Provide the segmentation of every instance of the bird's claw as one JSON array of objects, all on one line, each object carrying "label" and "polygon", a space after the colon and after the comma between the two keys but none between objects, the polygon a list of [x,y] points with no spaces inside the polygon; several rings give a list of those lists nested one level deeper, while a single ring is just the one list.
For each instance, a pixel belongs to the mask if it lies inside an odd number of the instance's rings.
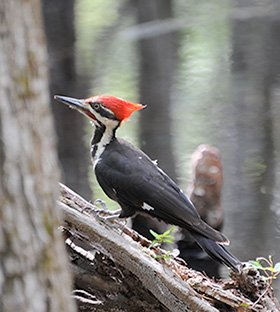
[{"label": "bird's claw", "polygon": [[115,227],[116,225],[116,227],[123,226],[118,223],[120,222],[113,222],[117,220],[119,215],[121,211],[121,209],[112,211],[108,209],[104,201],[99,199],[98,199],[93,203],[95,204],[99,203],[102,207],[103,209],[94,208],[88,207],[86,207],[82,209],[82,213],[86,212],[93,215],[99,220],[104,222],[105,223]]},{"label": "bird's claw", "polygon": [[105,212],[104,210],[100,211],[104,213],[99,214],[98,212],[95,214],[98,219],[108,225],[115,228],[121,228],[123,232],[123,229],[126,224],[126,219],[124,225],[120,222],[119,218],[118,218],[121,211],[121,209],[113,211],[108,210]]},{"label": "bird's claw", "polygon": [[109,211],[109,210],[106,205],[105,201],[104,201],[100,199],[97,199],[94,201],[94,205],[99,204],[101,205],[104,210]]}]

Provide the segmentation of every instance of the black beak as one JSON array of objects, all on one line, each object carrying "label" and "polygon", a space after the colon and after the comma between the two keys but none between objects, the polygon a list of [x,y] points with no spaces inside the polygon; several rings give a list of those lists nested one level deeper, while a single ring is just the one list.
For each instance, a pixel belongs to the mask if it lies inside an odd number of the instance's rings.
[{"label": "black beak", "polygon": [[84,101],[86,100],[68,97],[64,96],[56,95],[55,94],[54,99],[67,105],[71,108],[73,108],[77,110],[85,115],[91,119],[96,119],[94,115],[91,112],[89,108],[90,106],[89,104]]},{"label": "black beak", "polygon": [[83,100],[81,100],[69,97],[57,95],[55,95],[54,98],[55,99],[58,101],[68,105],[69,106],[84,108],[85,106],[83,104]]}]

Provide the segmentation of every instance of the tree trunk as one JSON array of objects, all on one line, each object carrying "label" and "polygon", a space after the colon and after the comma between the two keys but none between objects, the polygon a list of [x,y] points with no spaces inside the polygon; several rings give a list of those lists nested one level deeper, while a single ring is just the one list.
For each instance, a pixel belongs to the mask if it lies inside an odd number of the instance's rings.
[{"label": "tree trunk", "polygon": [[75,32],[74,23],[75,19],[74,8],[75,0],[43,0],[42,4],[46,37],[49,56],[50,80],[50,97],[55,119],[55,125],[59,140],[58,149],[59,157],[63,171],[63,181],[88,199],[92,198],[92,193],[89,185],[88,176],[88,172],[90,165],[89,148],[83,139],[84,138],[86,126],[84,117],[77,113],[75,114],[63,106],[58,104],[53,98],[55,94],[67,95],[77,98],[84,98],[88,96],[85,80],[77,76],[75,57]]},{"label": "tree trunk", "polygon": [[[171,100],[170,96],[173,73],[175,65],[175,32],[169,32],[162,34],[154,33],[151,29],[148,38],[139,38],[140,78],[139,84],[140,102],[149,105],[149,109],[145,114],[145,110],[140,116],[140,144],[142,149],[153,159],[160,159],[160,167],[164,170],[174,179],[176,179],[175,166],[172,144],[170,108],[171,104]],[[160,28],[161,22],[172,18],[172,1],[168,0],[163,2],[159,0],[154,1],[144,0],[139,1],[135,1],[137,9],[137,18],[140,26],[146,23],[148,28],[150,23]],[[166,225],[142,216],[136,216],[133,221],[133,228],[149,238],[152,238],[149,229],[153,229],[157,232],[163,232],[166,227]],[[162,126],[164,121],[164,127]]]},{"label": "tree trunk", "polygon": [[40,8],[40,2],[36,0],[19,1],[15,0],[2,0],[0,6],[1,17],[0,78],[0,194],[0,252],[1,256],[0,269],[0,310],[4,312],[11,311],[26,311],[30,312],[49,311],[75,311],[74,305],[70,298],[71,284],[70,275],[65,264],[67,260],[62,241],[57,229],[60,218],[55,202],[57,193],[57,182],[59,178],[59,171],[55,149],[54,127],[50,112],[45,43],[42,31]]},{"label": "tree trunk", "polygon": [[[279,93],[279,66],[280,62],[279,47],[279,8],[278,1],[270,2],[276,8],[267,12],[265,5],[250,6],[251,1],[237,1],[232,21],[232,43],[231,94],[231,104],[224,107],[224,113],[227,118],[227,124],[224,128],[221,136],[220,145],[222,145],[225,174],[225,183],[224,194],[226,199],[224,203],[227,216],[229,221],[227,226],[228,236],[239,242],[239,245],[232,246],[233,253],[238,250],[239,257],[244,260],[249,254],[252,259],[262,255],[268,255],[269,250],[274,252],[275,259],[279,258],[279,249],[274,247],[278,233],[277,217],[272,206],[273,194],[271,190],[275,180],[276,164],[275,149],[274,144],[278,141],[274,137],[278,127],[279,111],[275,105],[275,91]],[[240,249],[240,244],[248,247]],[[250,13],[244,15],[245,10]],[[275,229],[273,235],[271,229]]]},{"label": "tree trunk", "polygon": [[[145,114],[144,110],[140,117],[140,140],[141,148],[154,159],[160,158],[160,165],[171,177],[175,179],[175,171],[174,158],[172,146],[171,125],[170,110],[171,100],[170,96],[173,73],[175,65],[175,36],[174,32],[170,32],[158,35],[151,30],[148,38],[141,38],[139,42],[140,72],[140,102],[149,105],[149,109]],[[140,25],[144,23],[152,23],[160,28],[161,22],[172,18],[172,1],[168,0],[163,2],[159,0],[156,1],[142,0],[137,2],[137,9],[138,21]],[[162,127],[163,121],[165,126]]]}]

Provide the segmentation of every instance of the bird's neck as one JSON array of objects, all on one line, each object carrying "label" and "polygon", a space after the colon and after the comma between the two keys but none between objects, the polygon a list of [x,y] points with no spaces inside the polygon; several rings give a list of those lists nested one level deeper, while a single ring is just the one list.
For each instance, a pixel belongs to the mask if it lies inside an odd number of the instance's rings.
[{"label": "bird's neck", "polygon": [[100,124],[95,124],[95,129],[93,137],[91,143],[91,153],[94,166],[95,166],[97,162],[101,157],[102,154],[107,146],[116,138],[115,134],[119,124],[116,123],[111,125],[105,126],[104,124],[98,123]]}]

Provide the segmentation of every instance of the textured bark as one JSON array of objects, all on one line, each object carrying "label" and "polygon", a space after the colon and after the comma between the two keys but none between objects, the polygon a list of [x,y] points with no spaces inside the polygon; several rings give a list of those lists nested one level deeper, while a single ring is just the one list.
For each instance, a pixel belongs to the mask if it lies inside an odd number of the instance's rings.
[{"label": "textured bark", "polygon": [[[75,295],[80,311],[197,311],[224,311],[278,311],[279,305],[267,283],[254,270],[245,270],[240,274],[232,274],[232,279],[227,281],[221,280],[217,283],[200,273],[186,267],[183,261],[178,258],[169,259],[162,257],[164,251],[158,247],[151,249],[147,248],[150,242],[134,231],[121,224],[117,220],[112,223],[99,219],[97,207],[89,203],[66,187],[61,185],[61,197],[59,201],[64,215],[64,223],[63,227],[75,277]],[[106,211],[99,211],[100,215],[106,216]],[[156,260],[154,255],[162,255]]]},{"label": "textured bark", "polygon": [[59,171],[55,149],[55,140],[49,104],[49,98],[45,43],[42,31],[40,9],[40,2],[36,0],[19,1],[15,0],[3,0],[0,4],[0,46],[0,155],[0,300],[0,310],[4,312],[11,311],[75,311],[74,305],[70,298],[71,286],[71,280],[70,275],[65,264],[67,260],[62,240],[57,228],[60,218],[57,208],[55,210],[56,186],[59,176]]}]

